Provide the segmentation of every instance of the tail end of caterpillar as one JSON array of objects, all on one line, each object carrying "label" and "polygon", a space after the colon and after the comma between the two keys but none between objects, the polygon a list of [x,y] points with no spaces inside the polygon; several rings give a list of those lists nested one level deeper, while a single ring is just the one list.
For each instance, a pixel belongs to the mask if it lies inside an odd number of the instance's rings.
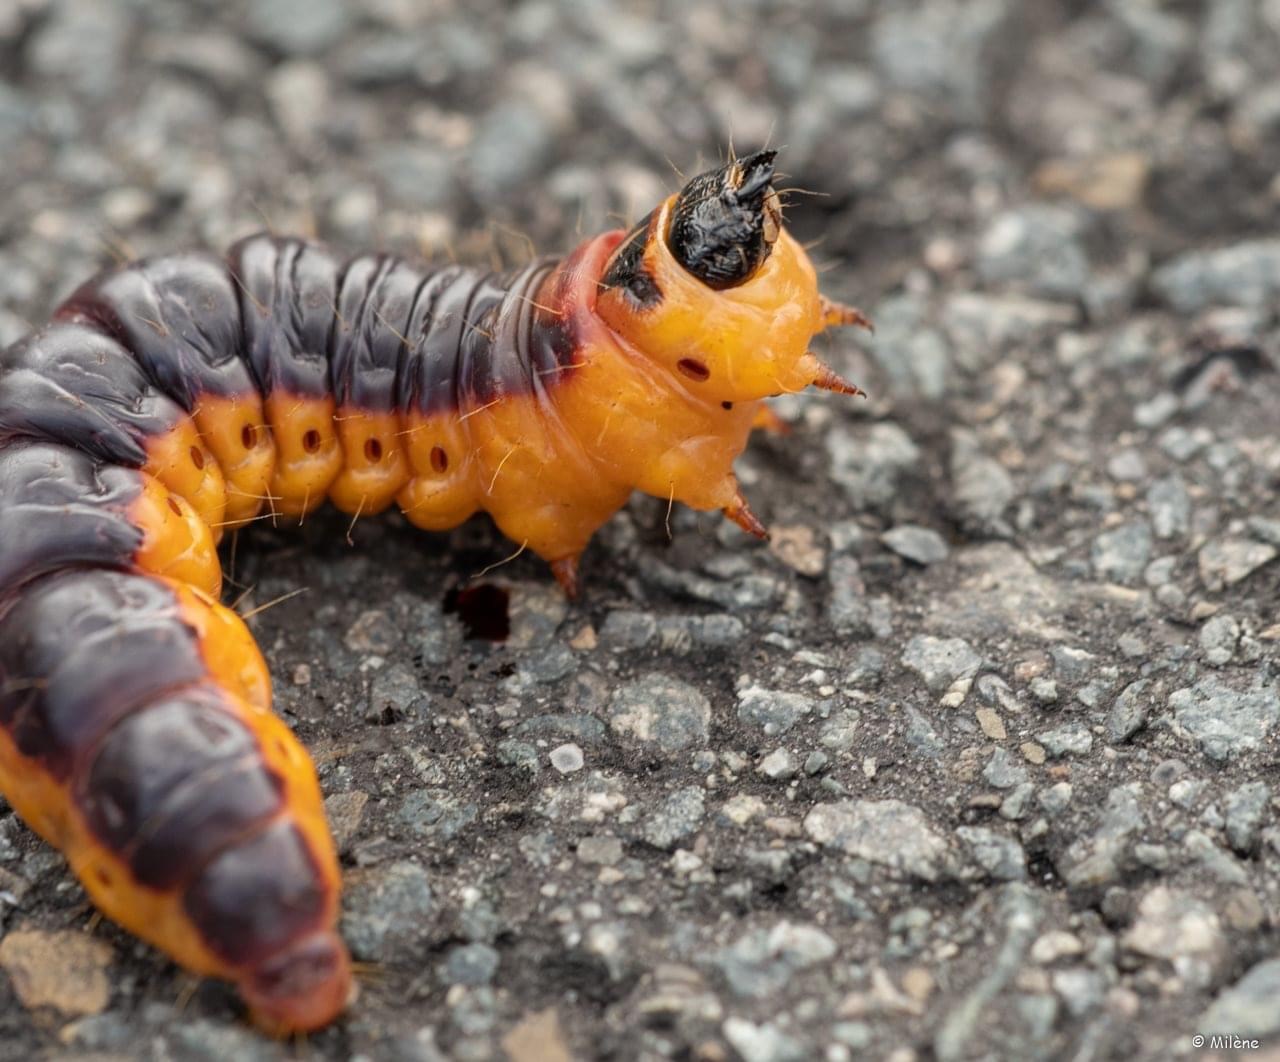
[{"label": "tail end of caterpillar", "polygon": [[874,334],[875,330],[873,323],[863,312],[855,307],[832,300],[823,295],[819,295],[820,309],[823,330],[836,327],[851,326],[860,327]]},{"label": "tail end of caterpillar", "polygon": [[248,1006],[254,1023],[267,1034],[281,1038],[322,1028],[337,1018],[354,998],[355,991],[349,955],[343,943],[334,931],[326,930],[312,934],[281,953],[273,956],[249,972],[237,985]]},{"label": "tail end of caterpillar", "polygon": [[550,562],[552,573],[568,600],[576,600],[580,594],[581,586],[579,575],[579,563],[580,555],[572,555]]}]

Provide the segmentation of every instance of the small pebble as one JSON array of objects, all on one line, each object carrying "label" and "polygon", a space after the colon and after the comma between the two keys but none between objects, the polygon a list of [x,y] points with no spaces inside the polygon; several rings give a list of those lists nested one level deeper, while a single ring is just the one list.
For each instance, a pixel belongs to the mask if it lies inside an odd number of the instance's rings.
[{"label": "small pebble", "polygon": [[561,774],[569,774],[581,770],[584,765],[584,753],[580,746],[569,742],[556,748],[549,755],[550,764]]}]

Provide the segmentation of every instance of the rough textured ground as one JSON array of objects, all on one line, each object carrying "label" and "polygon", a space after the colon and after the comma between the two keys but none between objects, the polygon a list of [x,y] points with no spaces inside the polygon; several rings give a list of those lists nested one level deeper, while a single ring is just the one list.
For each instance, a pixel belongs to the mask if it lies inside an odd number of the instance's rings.
[{"label": "rough textured ground", "polygon": [[767,548],[708,517],[638,501],[607,528],[588,555],[586,600],[566,608],[542,567],[526,556],[470,582],[511,548],[480,522],[447,536],[419,536],[395,518],[348,524],[339,517],[241,535],[233,572],[254,606],[304,586],[308,591],[252,620],[273,664],[280,708],[316,754],[346,862],[346,934],[370,972],[348,1020],[296,1047],[259,1040],[224,987],[189,982],[161,957],[90,916],[63,863],[10,815],[0,818],[0,1057],[692,1060],[1137,1058],[1196,1055],[1195,1034],[1280,1039],[1280,738],[1280,362],[1280,2],[1087,3],[1082,0],[575,3],[424,0],[0,0],[0,339],[11,340],[119,247],[137,254],[197,243],[220,246],[263,224],[360,244],[512,263],[642,212],[702,160],[772,139],[798,186],[792,221],[827,263],[829,292],[862,304],[880,324],[872,343],[847,334],[824,344],[829,358],[873,393],[867,403],[806,394],[781,407],[795,433],[757,441],[741,476],[776,538]]}]

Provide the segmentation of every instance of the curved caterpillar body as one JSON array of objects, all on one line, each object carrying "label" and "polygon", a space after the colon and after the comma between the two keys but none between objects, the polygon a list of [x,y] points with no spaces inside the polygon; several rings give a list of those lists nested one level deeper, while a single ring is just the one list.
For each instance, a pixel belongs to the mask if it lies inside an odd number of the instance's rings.
[{"label": "curved caterpillar body", "polygon": [[764,532],[738,491],[731,466],[763,412],[762,398],[811,385],[858,393],[806,351],[812,335],[835,324],[866,323],[858,312],[822,299],[806,254],[781,228],[770,153],[761,153],[696,178],[632,230],[590,238],[563,261],[542,260],[504,278],[454,266],[433,269],[377,253],[341,260],[320,246],[260,234],[235,245],[225,260],[194,253],[148,259],[105,273],[77,290],[46,327],[0,354],[0,786],[19,816],[62,852],[100,910],[192,970],[233,981],[261,1025],[278,1032],[319,1028],[342,1010],[351,989],[348,955],[336,931],[340,876],[312,764],[290,731],[271,711],[268,669],[243,621],[220,603],[219,537],[265,510],[298,516],[327,501],[350,514],[373,514],[395,503],[416,526],[441,530],[484,509],[509,538],[546,558],[568,593],[577,591],[577,559],[593,533],[636,489],[703,509],[720,509],[751,532]]}]

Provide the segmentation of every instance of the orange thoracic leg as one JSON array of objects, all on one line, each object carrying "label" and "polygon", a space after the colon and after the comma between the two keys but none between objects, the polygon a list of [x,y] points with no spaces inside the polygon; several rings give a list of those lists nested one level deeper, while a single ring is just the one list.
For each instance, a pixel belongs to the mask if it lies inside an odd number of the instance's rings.
[{"label": "orange thoracic leg", "polygon": [[870,319],[860,310],[854,307],[834,301],[824,296],[820,296],[820,304],[824,329],[833,327],[848,326],[858,326],[874,333],[874,326]]}]

